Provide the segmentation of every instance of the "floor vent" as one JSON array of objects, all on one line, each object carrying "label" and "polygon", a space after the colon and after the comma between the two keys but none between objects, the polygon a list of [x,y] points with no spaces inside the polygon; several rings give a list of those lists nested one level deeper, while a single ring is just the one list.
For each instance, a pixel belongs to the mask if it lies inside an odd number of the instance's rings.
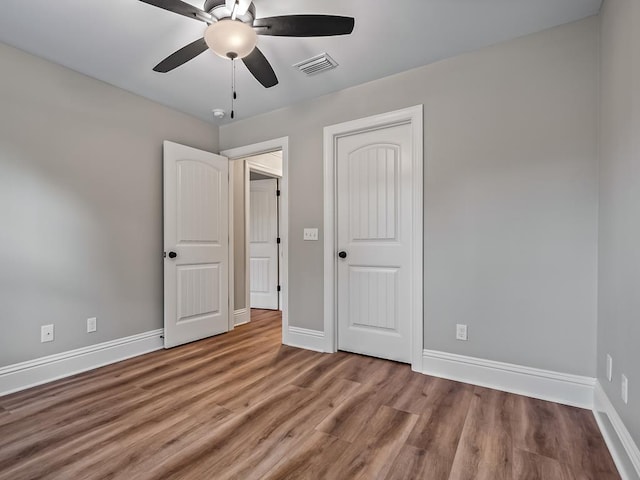
[{"label": "floor vent", "polygon": [[296,68],[307,75],[313,75],[336,68],[338,66],[337,62],[326,53],[325,53],[312,57],[292,66]]}]

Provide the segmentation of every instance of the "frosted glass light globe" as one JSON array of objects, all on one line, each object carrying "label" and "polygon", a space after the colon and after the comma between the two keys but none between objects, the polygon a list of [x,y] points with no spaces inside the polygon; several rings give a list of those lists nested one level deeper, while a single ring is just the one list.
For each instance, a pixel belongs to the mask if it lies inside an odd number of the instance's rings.
[{"label": "frosted glass light globe", "polygon": [[247,24],[237,20],[224,19],[210,25],[205,32],[204,38],[208,47],[221,57],[226,58],[243,58],[250,54],[256,46],[257,40],[257,35],[253,28]]}]

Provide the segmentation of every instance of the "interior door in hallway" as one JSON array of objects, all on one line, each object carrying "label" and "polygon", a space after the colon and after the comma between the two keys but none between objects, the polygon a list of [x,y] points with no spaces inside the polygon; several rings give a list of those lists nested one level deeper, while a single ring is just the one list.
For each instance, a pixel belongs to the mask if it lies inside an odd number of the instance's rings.
[{"label": "interior door in hallway", "polygon": [[229,183],[227,158],[171,142],[164,142],[164,342],[166,348],[186,343],[228,331],[229,300],[228,296],[229,288],[228,274],[229,262],[228,193]]},{"label": "interior door in hallway", "polygon": [[338,139],[336,155],[337,193],[337,281],[338,349],[409,363],[411,359],[411,324],[410,320],[412,233],[412,158],[411,124],[403,124],[346,136]]},{"label": "interior door in hallway", "polygon": [[278,309],[278,221],[277,198],[277,179],[254,180],[250,181],[250,278],[250,302],[252,308],[273,309]]}]

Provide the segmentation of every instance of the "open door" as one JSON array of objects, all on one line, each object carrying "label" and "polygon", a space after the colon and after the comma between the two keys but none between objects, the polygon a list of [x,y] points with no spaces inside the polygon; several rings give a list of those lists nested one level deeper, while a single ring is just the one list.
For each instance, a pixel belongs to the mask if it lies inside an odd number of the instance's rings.
[{"label": "open door", "polygon": [[228,158],[170,142],[164,141],[164,346],[168,348],[228,331],[229,299],[228,191],[229,187]]},{"label": "open door", "polygon": [[278,309],[278,222],[277,199],[277,179],[254,180],[250,181],[250,280],[250,300],[251,308],[270,309]]}]

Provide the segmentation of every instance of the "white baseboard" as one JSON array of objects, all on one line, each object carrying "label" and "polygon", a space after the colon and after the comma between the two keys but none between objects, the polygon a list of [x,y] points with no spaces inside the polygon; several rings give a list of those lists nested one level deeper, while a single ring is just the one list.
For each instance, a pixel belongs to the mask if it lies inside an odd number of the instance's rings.
[{"label": "white baseboard", "polygon": [[163,348],[163,328],[98,344],[11,365],[0,368],[0,396],[8,394],[113,363]]},{"label": "white baseboard", "polygon": [[[640,478],[640,451],[600,384],[594,378],[562,373],[431,350],[423,350],[423,370],[425,374],[564,404],[592,409],[600,429],[621,475],[624,480],[636,480]],[[0,396],[18,391],[157,350],[163,348],[162,329],[143,333],[0,368]],[[287,333],[287,345],[320,352],[325,352],[325,332],[290,326]]]},{"label": "white baseboard", "polygon": [[430,350],[423,350],[423,373],[430,375],[518,394],[540,399],[583,408],[592,409],[595,378],[562,373],[472,357]]},{"label": "white baseboard", "polygon": [[234,311],[234,326],[237,326],[245,324],[250,322],[251,312],[249,308],[242,308],[244,309],[239,309]]},{"label": "white baseboard", "polygon": [[288,333],[286,336],[286,344],[290,346],[311,350],[319,352],[324,352],[325,342],[324,332],[291,326],[288,326]]},{"label": "white baseboard", "polygon": [[623,422],[598,380],[595,385],[594,404],[594,415],[620,474],[624,480],[636,480],[640,478],[640,451]]}]

